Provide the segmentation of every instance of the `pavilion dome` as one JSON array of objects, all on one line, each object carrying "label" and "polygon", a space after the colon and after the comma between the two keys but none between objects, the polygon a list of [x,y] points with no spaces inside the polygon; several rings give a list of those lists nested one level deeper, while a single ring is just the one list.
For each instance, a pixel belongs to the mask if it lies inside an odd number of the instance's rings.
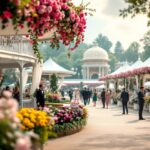
[{"label": "pavilion dome", "polygon": [[87,50],[86,50],[85,54],[84,52],[83,60],[107,60],[108,61],[109,60],[108,53],[103,49],[97,46],[95,46],[91,48]]}]

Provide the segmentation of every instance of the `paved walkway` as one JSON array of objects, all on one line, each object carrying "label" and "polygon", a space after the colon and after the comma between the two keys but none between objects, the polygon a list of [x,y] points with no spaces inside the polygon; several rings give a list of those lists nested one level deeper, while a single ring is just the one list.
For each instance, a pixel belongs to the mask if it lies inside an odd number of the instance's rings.
[{"label": "paved walkway", "polygon": [[89,118],[87,126],[79,133],[69,136],[49,141],[46,146],[44,150],[110,150],[108,149],[115,150],[150,150],[150,113],[145,116],[146,120],[144,121],[138,121],[137,118],[138,118],[137,113],[132,111],[129,115],[122,115],[121,112],[121,108],[113,107],[110,109],[103,109],[98,106],[98,107],[94,108],[90,106],[88,107],[89,111]]}]

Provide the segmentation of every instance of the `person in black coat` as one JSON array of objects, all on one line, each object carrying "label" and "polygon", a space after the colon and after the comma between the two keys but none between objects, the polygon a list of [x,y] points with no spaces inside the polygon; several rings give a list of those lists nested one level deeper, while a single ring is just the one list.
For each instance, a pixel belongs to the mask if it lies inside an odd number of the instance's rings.
[{"label": "person in black coat", "polygon": [[41,83],[39,86],[39,88],[36,93],[37,105],[39,107],[40,107],[44,108],[45,104],[45,100],[44,87]]},{"label": "person in black coat", "polygon": [[84,88],[83,92],[82,90],[82,95],[84,103],[85,107],[86,106],[88,102],[89,96],[87,89],[88,88]]},{"label": "person in black coat", "polygon": [[105,93],[105,89],[103,89],[103,91],[101,93],[102,105],[103,103],[103,108],[105,108],[105,104],[106,98]]},{"label": "person in black coat", "polygon": [[73,91],[71,90],[70,89],[68,93],[70,100],[71,102],[73,98]]},{"label": "person in black coat", "polygon": [[138,91],[138,96],[139,110],[139,120],[146,120],[144,119],[142,114],[143,114],[144,100],[144,87],[141,87],[139,93]]},{"label": "person in black coat", "polygon": [[123,113],[121,114],[125,114],[125,110],[128,115],[128,105],[129,97],[129,93],[124,89],[126,88],[124,88],[121,94],[121,98],[122,102]]}]

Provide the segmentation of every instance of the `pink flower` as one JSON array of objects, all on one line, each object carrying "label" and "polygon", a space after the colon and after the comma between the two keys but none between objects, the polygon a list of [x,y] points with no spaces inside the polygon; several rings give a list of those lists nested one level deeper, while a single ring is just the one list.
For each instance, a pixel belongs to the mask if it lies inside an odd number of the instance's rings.
[{"label": "pink flower", "polygon": [[3,11],[5,12],[3,14],[4,18],[8,19],[13,17],[12,16],[11,12],[7,11]]},{"label": "pink flower", "polygon": [[30,139],[26,136],[19,138],[16,143],[16,149],[14,150],[30,150],[31,146],[31,144]]}]

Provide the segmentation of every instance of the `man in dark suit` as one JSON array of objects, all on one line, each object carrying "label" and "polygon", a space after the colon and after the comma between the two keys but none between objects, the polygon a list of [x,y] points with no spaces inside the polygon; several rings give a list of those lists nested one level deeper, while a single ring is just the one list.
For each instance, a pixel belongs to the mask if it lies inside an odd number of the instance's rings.
[{"label": "man in dark suit", "polygon": [[123,114],[125,114],[125,110],[128,115],[128,105],[129,97],[129,93],[124,89],[126,88],[124,88],[121,94],[122,105],[123,109]]},{"label": "man in dark suit", "polygon": [[84,88],[83,92],[82,90],[82,95],[85,107],[87,105],[89,97],[88,94],[87,88]]},{"label": "man in dark suit", "polygon": [[37,105],[38,107],[42,107],[42,110],[44,108],[45,104],[45,100],[44,87],[42,83],[41,85],[40,83],[39,88],[36,93]]},{"label": "man in dark suit", "polygon": [[141,87],[139,93],[138,91],[138,96],[139,110],[139,120],[145,120],[143,117],[142,112],[143,114],[144,100],[144,87]]},{"label": "man in dark suit", "polygon": [[105,104],[106,98],[105,94],[105,90],[104,88],[101,94],[101,96],[103,107],[104,108],[105,108]]}]

